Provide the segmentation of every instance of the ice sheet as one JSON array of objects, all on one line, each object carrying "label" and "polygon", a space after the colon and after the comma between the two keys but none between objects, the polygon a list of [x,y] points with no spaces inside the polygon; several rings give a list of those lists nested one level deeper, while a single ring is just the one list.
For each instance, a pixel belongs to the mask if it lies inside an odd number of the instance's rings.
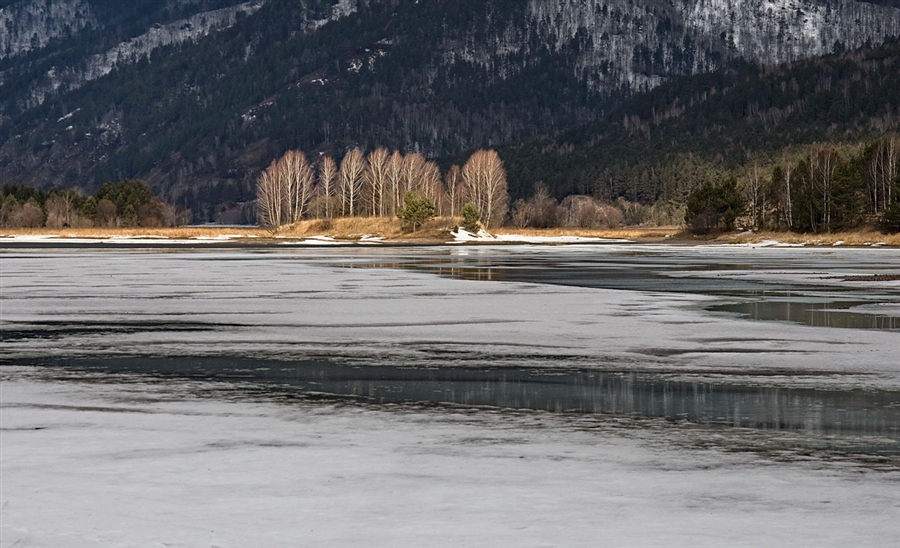
[{"label": "ice sheet", "polygon": [[780,462],[751,454],[682,447],[677,441],[684,433],[671,426],[636,430],[588,419],[574,419],[547,413],[480,412],[294,403],[280,404],[239,397],[224,384],[216,397],[196,396],[209,388],[188,383],[41,381],[42,372],[5,368],[2,386],[2,476],[0,546],[322,546],[895,546],[900,540],[896,519],[900,504],[898,472],[876,472],[848,464],[807,461]]},{"label": "ice sheet", "polygon": [[[687,294],[578,288],[528,283],[458,280],[407,270],[362,267],[355,262],[363,251],[245,252],[162,253],[76,250],[72,251],[6,253],[3,257],[3,330],[58,329],[58,337],[6,337],[4,357],[112,353],[167,355],[214,354],[292,358],[321,357],[388,361],[413,365],[462,365],[505,364],[667,371],[676,373],[733,372],[770,378],[769,382],[808,382],[813,373],[816,381],[858,386],[900,386],[897,356],[900,345],[897,333],[810,327],[790,324],[746,321],[702,311],[700,305],[712,298]],[[129,330],[109,330],[124,324]]]},{"label": "ice sheet", "polygon": [[[226,251],[75,249],[3,251],[0,260],[2,348],[0,374],[0,546],[344,546],[355,544],[378,546],[893,546],[899,543],[900,473],[796,451],[736,452],[722,439],[771,435],[755,428],[701,431],[689,425],[551,413],[274,401],[234,384],[75,374],[59,383],[56,370],[10,366],[20,360],[44,356],[219,355],[448,367],[524,365],[654,371],[715,382],[896,390],[900,385],[898,333],[747,321],[701,309],[715,297],[687,293],[603,289],[493,280],[499,259],[518,269],[517,257],[554,255],[552,264],[577,269],[597,256],[612,255],[611,266],[642,265],[642,269],[682,268],[685,277],[776,280],[812,286],[817,278],[837,291],[860,284],[831,277],[890,268],[899,260],[887,250],[823,250],[837,255],[828,262],[806,249],[610,245],[565,247],[515,246],[436,249],[340,248],[268,248]],[[727,257],[802,265],[791,270],[731,268]],[[470,280],[435,275],[473,264],[481,265]],[[873,303],[882,294],[895,307],[894,285],[872,287]]]}]

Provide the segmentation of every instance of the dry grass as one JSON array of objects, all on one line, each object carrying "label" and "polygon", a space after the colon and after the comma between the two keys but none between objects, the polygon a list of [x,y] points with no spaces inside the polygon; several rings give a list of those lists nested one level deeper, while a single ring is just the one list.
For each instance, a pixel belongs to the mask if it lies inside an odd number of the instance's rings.
[{"label": "dry grass", "polygon": [[327,236],[343,240],[357,240],[363,237],[378,237],[390,240],[405,241],[447,241],[450,237],[450,230],[454,227],[459,225],[460,220],[448,217],[440,217],[430,220],[415,232],[406,232],[402,229],[400,221],[396,218],[384,217],[354,217],[326,220],[320,219],[303,221],[292,226],[283,228],[276,233],[280,236],[296,237]]},{"label": "dry grass", "polygon": [[225,235],[240,235],[246,237],[267,237],[271,234],[262,228],[249,226],[247,227],[184,227],[150,228],[135,227],[129,228],[65,228],[61,229],[37,228],[0,229],[0,236],[4,237],[29,235],[50,236],[58,236],[68,238],[92,238],[129,237],[154,237],[180,239],[193,238],[210,238]]},{"label": "dry grass", "polygon": [[542,229],[503,227],[490,230],[498,234],[557,237],[562,236],[574,236],[592,238],[628,239],[641,240],[660,240],[680,235],[682,227],[672,226],[665,227],[632,227],[601,229],[555,228]]},{"label": "dry grass", "polygon": [[[60,229],[38,228],[0,230],[0,237],[32,235],[55,236],[71,238],[150,237],[179,239],[223,237],[265,239],[275,236],[301,238],[315,236],[327,236],[342,240],[354,241],[366,236],[401,242],[438,243],[450,240],[450,230],[461,223],[460,218],[441,217],[431,220],[415,233],[404,232],[397,218],[375,217],[355,217],[326,220],[308,220],[289,227],[284,227],[275,234],[258,227],[212,227],[136,228],[72,228]],[[713,237],[697,237],[684,233],[682,227],[671,226],[667,227],[631,227],[612,229],[578,229],[568,228],[536,229],[505,227],[492,229],[493,233],[532,236],[571,236],[625,239],[648,242],[673,241],[704,241],[722,243],[757,243],[769,241],[797,244],[831,246],[835,244],[853,246],[880,244],[896,247],[900,246],[900,234],[887,235],[873,231],[844,232],[829,234],[798,234],[786,232],[748,232],[724,234]]]},{"label": "dry grass", "polygon": [[296,237],[327,236],[339,239],[355,240],[365,236],[373,236],[391,239],[397,238],[401,233],[399,221],[390,218],[380,217],[349,217],[351,218],[321,219],[305,220],[291,226],[281,228],[276,234],[280,236]]},{"label": "dry grass", "polygon": [[757,243],[767,241],[777,241],[782,243],[829,246],[837,245],[860,246],[879,244],[895,247],[900,245],[900,234],[885,234],[874,231],[854,231],[820,234],[801,234],[786,232],[747,232],[736,234],[720,235],[715,241],[726,243]]},{"label": "dry grass", "polygon": [[40,228],[0,229],[0,237],[21,236],[55,236],[67,238],[155,237],[177,239],[202,238],[212,238],[226,236],[260,239],[278,237],[292,237],[301,238],[315,236],[327,236],[343,240],[357,240],[365,236],[380,237],[391,240],[422,239],[449,239],[449,230],[459,222],[449,218],[439,218],[426,223],[424,227],[414,233],[406,233],[402,231],[400,223],[396,218],[376,217],[354,217],[328,220],[320,219],[302,221],[294,225],[282,227],[275,233],[259,227],[217,227],[213,226],[195,227],[149,228],[136,227],[128,228],[68,228],[62,229]]}]

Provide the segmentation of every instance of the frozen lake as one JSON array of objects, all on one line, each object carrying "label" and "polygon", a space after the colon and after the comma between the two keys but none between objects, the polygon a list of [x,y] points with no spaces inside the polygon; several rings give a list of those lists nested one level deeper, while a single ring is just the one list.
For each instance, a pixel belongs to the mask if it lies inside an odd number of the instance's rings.
[{"label": "frozen lake", "polygon": [[[900,541],[896,518],[900,508],[900,281],[900,253],[890,249],[605,245],[289,248],[238,246],[183,248],[68,246],[9,247],[2,252],[2,545],[175,545],[295,544],[291,539],[336,546],[365,541],[379,545],[595,545],[601,540],[630,545],[732,545],[769,543],[803,545],[892,545]],[[226,488],[240,498],[202,505]],[[292,471],[293,477],[271,477],[272,466]]]}]

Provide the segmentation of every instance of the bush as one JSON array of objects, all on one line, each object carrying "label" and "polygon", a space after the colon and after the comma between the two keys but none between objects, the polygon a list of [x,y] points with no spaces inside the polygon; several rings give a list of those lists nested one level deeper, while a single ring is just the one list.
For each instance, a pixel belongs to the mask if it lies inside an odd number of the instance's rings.
[{"label": "bush", "polygon": [[474,203],[470,202],[463,207],[462,213],[463,219],[462,228],[471,233],[476,233],[479,229],[479,221],[480,215],[478,210]]},{"label": "bush", "polygon": [[40,206],[35,200],[28,200],[17,213],[13,222],[12,226],[26,228],[34,228],[43,226],[44,215]]},{"label": "bush", "polygon": [[423,224],[435,216],[436,210],[434,203],[432,199],[409,192],[405,195],[403,203],[398,212],[398,216],[404,229],[414,231]]}]

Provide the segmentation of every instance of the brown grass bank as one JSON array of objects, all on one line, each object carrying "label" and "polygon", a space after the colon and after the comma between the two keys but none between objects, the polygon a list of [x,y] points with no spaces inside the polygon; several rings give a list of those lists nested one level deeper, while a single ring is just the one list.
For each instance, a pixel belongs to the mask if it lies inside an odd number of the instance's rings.
[{"label": "brown grass bank", "polygon": [[664,226],[662,227],[628,227],[601,229],[559,228],[536,229],[532,228],[501,227],[491,229],[492,233],[510,235],[557,237],[564,236],[573,236],[591,238],[626,239],[641,241],[663,241],[671,238],[682,237],[682,227],[674,226]]},{"label": "brown grass bank", "polygon": [[[201,226],[197,227],[147,228],[67,228],[61,229],[39,228],[0,229],[0,237],[21,236],[53,236],[65,238],[102,239],[116,237],[185,239],[245,238],[257,241],[278,238],[330,237],[338,240],[357,241],[363,238],[381,238],[392,242],[427,243],[443,243],[452,239],[451,230],[460,224],[461,218],[442,217],[431,220],[416,232],[405,232],[396,218],[378,217],[356,217],[326,220],[318,219],[301,221],[295,225],[283,227],[274,233],[262,228],[253,226],[234,227]],[[495,234],[551,237],[574,236],[594,238],[625,239],[648,243],[670,242],[675,243],[760,243],[774,241],[789,244],[828,246],[840,245],[853,246],[879,245],[900,247],[900,234],[887,235],[874,231],[843,232],[828,234],[799,234],[787,232],[744,232],[702,236],[694,236],[678,226],[660,227],[627,227],[611,229],[592,229],[560,228],[542,229],[502,227],[490,229]]]},{"label": "brown grass bank", "polygon": [[70,238],[103,239],[116,237],[129,238],[167,238],[171,239],[214,238],[222,237],[255,239],[329,237],[341,240],[355,241],[365,237],[376,237],[391,240],[436,240],[445,241],[450,239],[450,230],[459,224],[459,219],[439,218],[427,222],[421,229],[411,233],[403,231],[400,222],[396,218],[376,217],[353,217],[327,220],[319,219],[305,220],[295,224],[282,227],[274,232],[255,226],[214,226],[151,228],[138,227],[120,228],[18,228],[0,229],[0,237],[25,236],[40,236]]},{"label": "brown grass bank", "polygon": [[117,237],[149,237],[178,239],[197,238],[209,238],[220,237],[224,235],[238,235],[250,238],[269,237],[270,233],[261,228],[252,226],[242,227],[229,227],[205,226],[203,227],[182,227],[148,228],[140,227],[118,228],[18,228],[0,229],[0,236],[6,237],[15,236],[56,236],[66,238],[94,238],[99,239]]},{"label": "brown grass bank", "polygon": [[900,245],[900,234],[884,234],[876,231],[866,230],[859,231],[841,232],[818,234],[801,234],[789,232],[772,232],[768,231],[754,232],[744,232],[733,234],[726,234],[718,236],[715,241],[722,243],[758,243],[772,241],[789,244],[799,244],[817,246],[861,246],[882,245],[895,247]]}]

